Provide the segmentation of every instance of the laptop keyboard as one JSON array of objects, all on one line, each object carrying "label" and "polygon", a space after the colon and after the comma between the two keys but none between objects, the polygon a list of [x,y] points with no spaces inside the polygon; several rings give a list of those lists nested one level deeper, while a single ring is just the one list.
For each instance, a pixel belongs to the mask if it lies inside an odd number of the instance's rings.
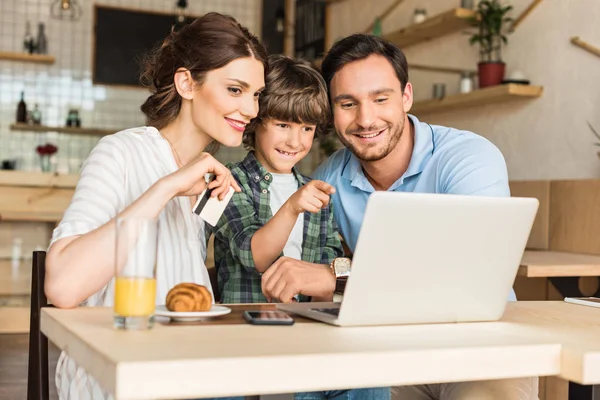
[{"label": "laptop keyboard", "polygon": [[339,316],[339,312],[340,308],[313,308],[311,310],[328,314],[335,316]]}]

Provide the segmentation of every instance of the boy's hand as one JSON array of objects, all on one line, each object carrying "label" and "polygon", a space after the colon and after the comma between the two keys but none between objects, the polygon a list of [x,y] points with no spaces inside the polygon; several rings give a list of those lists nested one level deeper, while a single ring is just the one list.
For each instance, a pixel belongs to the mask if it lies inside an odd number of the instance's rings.
[{"label": "boy's hand", "polygon": [[285,256],[279,258],[276,262],[272,264],[262,276],[262,291],[269,302],[276,300],[284,303],[291,302],[295,295],[300,294],[332,300],[336,284],[336,280],[328,265],[315,264],[304,261],[293,259]]},{"label": "boy's hand", "polygon": [[312,180],[302,187],[289,198],[287,202],[294,212],[294,213],[299,214],[307,211],[312,213],[316,213],[322,208],[329,204],[331,194],[335,193],[335,188],[331,185],[323,181],[317,180]]}]

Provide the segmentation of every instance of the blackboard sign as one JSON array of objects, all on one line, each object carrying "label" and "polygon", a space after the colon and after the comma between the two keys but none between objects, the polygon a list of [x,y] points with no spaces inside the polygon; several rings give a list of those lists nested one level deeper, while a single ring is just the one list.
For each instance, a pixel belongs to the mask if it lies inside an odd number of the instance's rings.
[{"label": "blackboard sign", "polygon": [[325,1],[297,0],[295,14],[295,55],[306,60],[312,60],[322,57],[325,50],[325,29],[326,9],[327,5]]},{"label": "blackboard sign", "polygon": [[263,0],[262,15],[262,42],[270,54],[282,54],[284,51],[284,35],[285,13],[285,0]]},{"label": "blackboard sign", "polygon": [[[143,56],[166,38],[177,21],[175,14],[171,14],[103,6],[96,5],[94,10],[95,16],[93,47],[92,78],[94,84],[135,86],[141,87],[139,80]],[[190,23],[195,17],[186,17],[184,24]]]}]

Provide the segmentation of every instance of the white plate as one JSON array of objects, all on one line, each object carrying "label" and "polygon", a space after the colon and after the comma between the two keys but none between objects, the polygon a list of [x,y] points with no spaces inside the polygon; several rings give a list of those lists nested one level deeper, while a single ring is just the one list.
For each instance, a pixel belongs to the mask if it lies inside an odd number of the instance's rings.
[{"label": "white plate", "polygon": [[156,306],[155,315],[158,316],[168,317],[175,321],[183,322],[187,322],[198,321],[206,318],[219,316],[227,314],[231,312],[231,309],[227,307],[217,305],[213,305],[209,311],[197,312],[173,312],[168,310],[165,305],[159,305],[161,306]]}]

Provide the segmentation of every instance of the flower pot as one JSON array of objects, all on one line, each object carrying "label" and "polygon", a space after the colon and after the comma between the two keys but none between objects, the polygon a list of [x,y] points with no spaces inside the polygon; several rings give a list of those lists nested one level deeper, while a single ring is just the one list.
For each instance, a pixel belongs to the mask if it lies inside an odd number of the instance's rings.
[{"label": "flower pot", "polygon": [[478,65],[478,69],[479,87],[482,88],[501,84],[504,78],[505,70],[505,62],[479,62]]}]

